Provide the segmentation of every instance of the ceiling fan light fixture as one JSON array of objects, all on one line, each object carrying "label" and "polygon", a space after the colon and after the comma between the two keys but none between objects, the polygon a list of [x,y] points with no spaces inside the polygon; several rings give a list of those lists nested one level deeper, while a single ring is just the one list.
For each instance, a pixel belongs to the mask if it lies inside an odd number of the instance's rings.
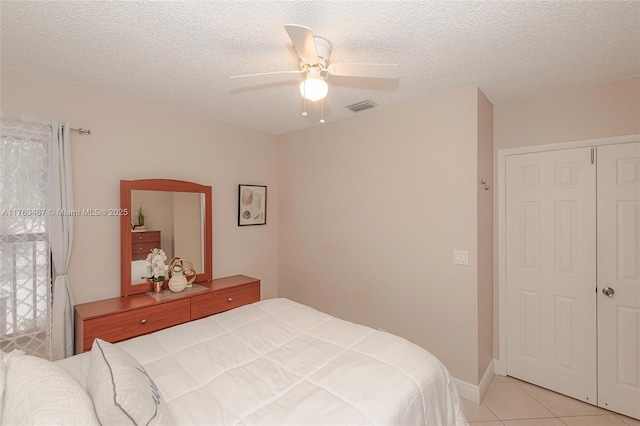
[{"label": "ceiling fan light fixture", "polygon": [[328,85],[317,69],[312,68],[309,69],[307,78],[300,84],[300,94],[306,99],[312,101],[316,101],[326,98],[328,91]]}]

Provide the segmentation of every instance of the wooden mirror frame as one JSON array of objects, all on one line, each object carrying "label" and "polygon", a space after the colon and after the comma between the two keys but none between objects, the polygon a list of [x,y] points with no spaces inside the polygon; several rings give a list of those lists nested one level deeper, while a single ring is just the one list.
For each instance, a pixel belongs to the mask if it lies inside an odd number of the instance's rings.
[{"label": "wooden mirror frame", "polygon": [[127,214],[121,216],[121,296],[125,296],[152,291],[152,283],[131,284],[132,240],[132,225],[131,190],[165,191],[197,193],[204,194],[205,205],[204,236],[204,271],[196,276],[195,283],[212,280],[212,269],[212,192],[211,187],[185,181],[165,179],[144,179],[140,180],[120,180],[120,208]]}]

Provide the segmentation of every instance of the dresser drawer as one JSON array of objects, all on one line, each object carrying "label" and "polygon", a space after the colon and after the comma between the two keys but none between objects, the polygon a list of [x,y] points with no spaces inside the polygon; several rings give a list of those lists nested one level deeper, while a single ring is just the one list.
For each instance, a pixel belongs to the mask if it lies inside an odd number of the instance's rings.
[{"label": "dresser drawer", "polygon": [[134,244],[138,243],[153,242],[159,242],[161,238],[160,235],[161,231],[147,231],[145,232],[136,232],[132,233],[132,243]]},{"label": "dresser drawer", "polygon": [[145,260],[153,248],[160,248],[160,241],[155,241],[157,242],[137,243],[132,244],[132,254],[133,260]]},{"label": "dresser drawer", "polygon": [[192,297],[191,302],[191,320],[205,317],[251,303],[256,302],[260,300],[260,282],[227,289]]},{"label": "dresser drawer", "polygon": [[83,345],[83,351],[89,351],[96,337],[112,343],[117,342],[186,322],[190,321],[190,303],[189,299],[175,301],[161,304],[86,320],[84,324]]}]

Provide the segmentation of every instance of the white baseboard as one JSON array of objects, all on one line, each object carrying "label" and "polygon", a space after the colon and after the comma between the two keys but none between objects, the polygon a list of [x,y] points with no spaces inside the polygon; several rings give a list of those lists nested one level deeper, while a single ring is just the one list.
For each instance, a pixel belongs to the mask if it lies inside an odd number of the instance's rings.
[{"label": "white baseboard", "polygon": [[490,384],[494,374],[494,361],[490,362],[481,379],[479,385],[474,385],[464,381],[454,378],[453,379],[460,397],[476,404],[480,404]]}]

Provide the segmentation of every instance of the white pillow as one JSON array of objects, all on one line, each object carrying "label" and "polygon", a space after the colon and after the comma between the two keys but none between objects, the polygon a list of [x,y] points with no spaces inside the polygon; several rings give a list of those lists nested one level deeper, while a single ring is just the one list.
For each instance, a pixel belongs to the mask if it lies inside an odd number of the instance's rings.
[{"label": "white pillow", "polygon": [[157,387],[141,365],[129,354],[117,346],[99,339],[95,339],[91,351],[91,357],[87,381],[88,391],[93,400],[98,417],[103,426],[114,425],[170,425],[174,424],[166,404]]},{"label": "white pillow", "polygon": [[5,364],[6,372],[4,411],[2,418],[2,425],[41,425],[45,424],[58,425],[99,425],[98,420],[91,399],[79,383],[66,371],[48,360],[23,354],[18,350],[3,356]]}]

